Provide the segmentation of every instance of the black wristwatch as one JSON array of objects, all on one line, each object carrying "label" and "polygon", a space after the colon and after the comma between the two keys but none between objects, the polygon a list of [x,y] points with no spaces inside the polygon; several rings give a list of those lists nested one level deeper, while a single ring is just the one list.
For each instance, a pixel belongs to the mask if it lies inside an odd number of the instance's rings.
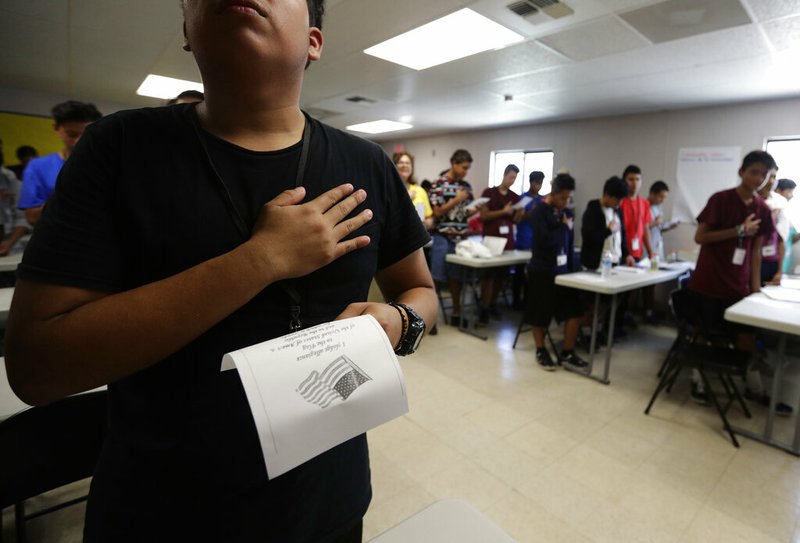
[{"label": "black wristwatch", "polygon": [[400,356],[410,355],[416,351],[420,343],[426,329],[425,322],[415,311],[405,304],[393,302],[389,304],[396,308],[400,314],[403,321],[403,332],[400,341],[395,349],[395,353]]}]

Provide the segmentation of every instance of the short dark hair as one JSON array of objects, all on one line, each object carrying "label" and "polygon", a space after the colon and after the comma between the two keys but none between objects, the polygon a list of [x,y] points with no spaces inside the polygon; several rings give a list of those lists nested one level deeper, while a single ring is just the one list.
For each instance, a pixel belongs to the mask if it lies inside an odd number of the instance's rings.
[{"label": "short dark hair", "polygon": [[172,105],[177,104],[178,100],[187,98],[200,100],[201,101],[205,101],[204,93],[196,90],[185,90],[172,99],[168,100],[167,105]]},{"label": "short dark hair", "polygon": [[551,187],[551,193],[558,193],[566,190],[573,191],[575,190],[575,179],[570,175],[566,173],[559,173],[552,182]]},{"label": "short dark hair", "polygon": [[503,174],[504,178],[508,173],[512,171],[516,173],[519,173],[519,169],[516,165],[512,164],[509,164],[505,169]]},{"label": "short dark hair", "polygon": [[324,0],[307,0],[307,4],[309,13],[309,27],[316,27],[322,30],[322,22],[325,8],[324,5]]},{"label": "short dark hair", "polygon": [[543,183],[544,177],[545,179],[545,175],[543,172],[539,171],[532,171],[529,175],[529,181],[531,184],[534,183],[539,183],[539,184]]},{"label": "short dark hair", "polygon": [[70,100],[65,102],[58,104],[52,108],[52,116],[56,125],[62,125],[68,122],[77,122],[81,123],[94,122],[102,118],[102,115],[95,105],[90,103],[86,103]]},{"label": "short dark hair", "polygon": [[740,170],[746,169],[751,165],[760,163],[766,166],[768,170],[778,169],[777,163],[771,155],[765,151],[759,150],[753,150],[744,157]]},{"label": "short dark hair", "polygon": [[38,151],[33,147],[29,145],[21,145],[16,150],[16,155],[17,159],[21,161],[25,158],[30,157],[38,157]]},{"label": "short dark hair", "polygon": [[621,177],[613,176],[605,181],[603,188],[603,194],[618,199],[622,199],[628,196],[629,192],[629,188],[626,182]]},{"label": "short dark hair", "polygon": [[641,174],[642,172],[640,168],[638,166],[631,164],[626,167],[622,175],[622,180],[625,180],[629,174],[633,173],[634,174]]},{"label": "short dark hair", "polygon": [[796,188],[796,183],[792,180],[787,178],[778,180],[776,187],[776,190],[792,190]]},{"label": "short dark hair", "polygon": [[658,194],[665,191],[670,191],[668,186],[663,180],[658,180],[651,185],[650,190],[650,194]]},{"label": "short dark hair", "polygon": [[453,154],[450,160],[451,164],[456,164],[464,162],[468,162],[472,163],[473,159],[470,153],[466,150],[462,149],[457,149]]}]

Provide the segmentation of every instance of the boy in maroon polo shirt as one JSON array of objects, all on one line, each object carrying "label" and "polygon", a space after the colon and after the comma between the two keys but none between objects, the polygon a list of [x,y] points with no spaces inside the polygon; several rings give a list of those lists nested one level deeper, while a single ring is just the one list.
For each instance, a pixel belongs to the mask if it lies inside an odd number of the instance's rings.
[{"label": "boy in maroon polo shirt", "polygon": [[[523,210],[512,208],[520,200],[520,196],[510,189],[519,174],[519,169],[515,164],[510,164],[505,168],[502,181],[499,186],[487,188],[483,191],[482,197],[490,198],[486,205],[480,208],[480,217],[483,222],[483,234],[487,236],[502,237],[507,239],[504,250],[511,250],[515,249],[514,240],[514,225],[522,218]],[[505,267],[497,270],[487,270],[481,281],[481,303],[480,322],[484,324],[488,323],[491,309],[496,302],[503,278],[509,274]]]},{"label": "boy in maroon polo shirt", "polygon": [[[701,298],[702,317],[708,328],[735,331],[737,348],[755,353],[755,335],[752,330],[733,327],[724,320],[724,310],[751,293],[761,291],[761,253],[764,240],[769,237],[774,229],[771,212],[757,191],[778,169],[772,156],[763,151],[753,151],[744,157],[739,173],[741,183],[735,188],[714,193],[697,218],[698,225],[694,240],[701,246],[696,268],[687,287]],[[745,396],[762,404],[769,403],[757,372],[750,370],[748,374]],[[692,399],[703,404],[709,401],[698,374],[693,372]],[[792,408],[780,403],[778,413],[789,414]]]}]

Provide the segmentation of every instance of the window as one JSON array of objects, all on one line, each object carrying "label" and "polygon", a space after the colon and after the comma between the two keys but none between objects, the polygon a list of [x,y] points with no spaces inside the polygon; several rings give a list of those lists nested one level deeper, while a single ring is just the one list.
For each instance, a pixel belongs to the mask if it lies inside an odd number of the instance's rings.
[{"label": "window", "polygon": [[550,193],[550,185],[553,174],[554,153],[550,151],[493,151],[490,158],[490,172],[489,187],[497,186],[501,183],[504,171],[509,164],[513,164],[521,169],[511,189],[520,196],[529,190],[529,176],[532,171],[543,171],[545,178],[540,194],[546,194]]},{"label": "window", "polygon": [[[774,157],[779,167],[778,174],[778,179],[788,178],[793,180],[800,185],[800,137],[796,138],[782,138],[768,139],[766,146],[766,151]],[[800,198],[797,197],[800,190],[795,189],[795,196],[790,203],[787,209],[787,216],[789,220],[796,228],[800,229]]]}]

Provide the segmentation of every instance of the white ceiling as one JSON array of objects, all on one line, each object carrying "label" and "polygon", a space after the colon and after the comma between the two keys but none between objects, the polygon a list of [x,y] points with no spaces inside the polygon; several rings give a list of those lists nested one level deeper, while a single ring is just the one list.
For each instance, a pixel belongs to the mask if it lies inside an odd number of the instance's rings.
[{"label": "white ceiling", "polygon": [[[409,136],[478,128],[796,96],[800,93],[800,0],[564,0],[575,14],[554,20],[541,12],[526,20],[505,8],[515,0],[329,0],[324,24],[325,46],[323,59],[308,70],[301,105],[336,127],[372,120],[410,118],[415,128],[405,133]],[[199,81],[199,74],[190,55],[182,51],[181,16],[177,0],[0,0],[0,84],[87,100],[136,106],[159,105],[159,101],[135,96],[135,90],[148,73]],[[524,35],[527,41],[501,50],[487,52],[419,72],[365,55],[362,49],[466,6]],[[353,96],[367,97],[371,102],[353,103],[346,100]]]}]

